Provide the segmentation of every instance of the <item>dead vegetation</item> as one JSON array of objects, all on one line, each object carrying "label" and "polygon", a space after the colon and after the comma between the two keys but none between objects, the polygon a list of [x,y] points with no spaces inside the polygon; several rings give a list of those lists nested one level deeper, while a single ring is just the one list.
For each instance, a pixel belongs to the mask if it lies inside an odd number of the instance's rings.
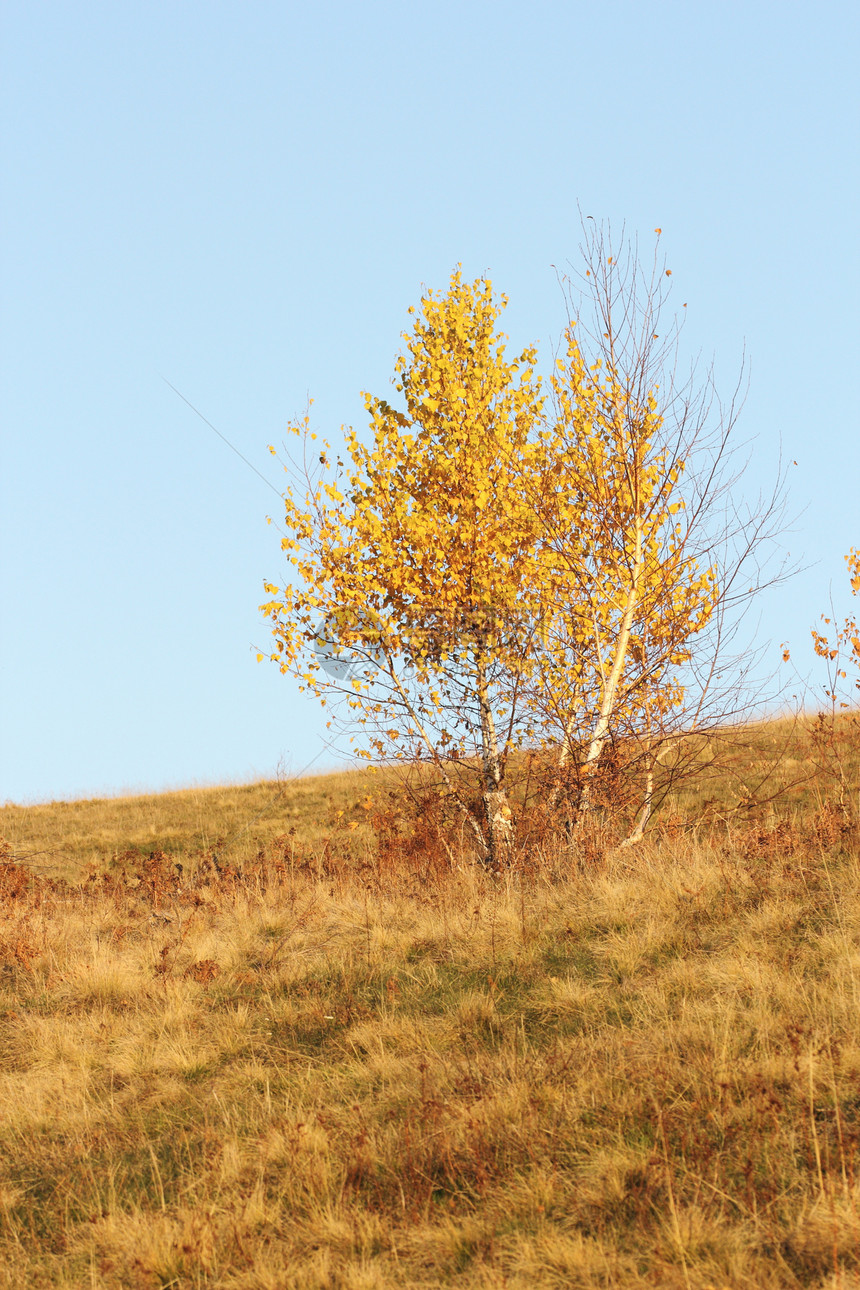
[{"label": "dead vegetation", "polygon": [[[217,849],[188,830],[189,845],[168,847],[120,846],[66,878],[16,862],[8,847],[0,869],[0,1287],[193,1288],[514,1286],[711,1288],[848,1287],[860,1285],[860,859],[855,819],[822,789],[744,809],[729,776],[703,824],[676,798],[657,829],[637,850],[612,851],[612,821],[602,814],[572,848],[532,821],[514,865],[497,880],[458,854],[456,829],[438,798],[389,799],[378,778],[358,777],[324,786],[311,815],[268,821],[273,833]],[[19,817],[5,813],[16,853],[28,848]],[[762,766],[779,731],[760,731]],[[212,794],[211,834],[225,833]],[[159,828],[158,799],[150,799],[149,820]]]}]

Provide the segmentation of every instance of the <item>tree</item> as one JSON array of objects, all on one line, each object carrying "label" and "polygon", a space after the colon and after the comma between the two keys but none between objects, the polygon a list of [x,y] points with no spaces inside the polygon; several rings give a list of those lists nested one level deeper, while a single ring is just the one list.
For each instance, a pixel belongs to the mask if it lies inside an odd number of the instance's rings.
[{"label": "tree", "polygon": [[[844,709],[850,706],[847,700],[839,698],[840,683],[848,679],[847,666],[850,662],[858,673],[852,685],[860,692],[860,629],[855,616],[847,615],[841,628],[837,628],[832,644],[829,636],[811,629],[815,653],[826,660],[829,666],[828,686],[824,688],[828,701]],[[860,594],[860,549],[852,548],[845,557],[852,595]],[[834,620],[822,614],[822,622],[829,627]]]},{"label": "tree", "polygon": [[303,463],[285,495],[286,536],[281,544],[301,580],[282,588],[267,583],[270,599],[261,609],[272,621],[280,670],[294,673],[323,703],[340,694],[364,734],[363,756],[428,760],[470,827],[483,855],[495,866],[504,856],[511,830],[506,778],[509,754],[533,733],[524,684],[534,665],[534,634],[541,617],[537,514],[525,486],[534,469],[542,401],[533,347],[509,362],[497,321],[507,301],[495,301],[488,279],[467,284],[456,271],[445,294],[426,293],[395,368],[395,383],[406,409],[398,412],[384,399],[364,395],[372,438],[366,447],[351,430],[346,437],[346,464],[323,442],[318,452],[307,416],[289,429],[304,442]]},{"label": "tree", "polygon": [[661,325],[670,273],[659,260],[659,241],[647,273],[629,242],[614,250],[609,231],[585,226],[582,307],[567,282],[570,316],[545,402],[533,346],[509,362],[497,323],[507,299],[495,300],[487,278],[467,285],[455,271],[445,294],[425,293],[393,378],[405,409],[365,394],[371,442],[346,434],[346,463],[312,432],[308,416],[289,427],[305,450],[285,497],[286,536],[282,543],[299,579],[282,589],[267,583],[277,662],[325,702],[340,696],[363,735],[362,756],[429,763],[491,865],[504,861],[511,835],[510,754],[525,747],[549,749],[555,766],[546,789],[551,807],[563,802],[570,832],[591,808],[594,780],[613,749],[635,747],[643,785],[637,822],[628,840],[641,838],[655,803],[655,774],[672,753],[677,774],[683,735],[742,712],[742,673],[727,652],[741,612],[765,582],[762,559],[781,526],[782,483],[750,507],[734,501],[736,396],[723,408],[710,377],[678,379],[678,322]]},{"label": "tree", "polygon": [[679,322],[665,316],[671,275],[659,253],[659,229],[651,264],[645,265],[624,235],[615,246],[608,228],[584,222],[583,272],[565,281],[570,317],[551,382],[552,410],[542,434],[542,458],[552,470],[555,488],[536,485],[532,497],[541,517],[542,555],[553,605],[547,647],[542,656],[537,695],[548,742],[558,750],[553,798],[572,779],[569,826],[582,819],[590,806],[592,781],[611,748],[623,742],[629,760],[635,749],[643,786],[638,820],[627,842],[640,839],[655,804],[655,768],[672,752],[679,769],[680,734],[722,723],[748,709],[741,666],[728,652],[742,613],[766,582],[778,580],[782,572],[761,573],[783,522],[783,484],[779,474],[771,493],[747,507],[735,498],[740,473],[734,443],[739,387],[726,407],[716,398],[711,371],[700,381],[694,368],[679,377]]},{"label": "tree", "polygon": [[[860,695],[860,628],[855,615],[847,614],[841,627],[837,626],[835,612],[831,609],[831,616],[821,616],[825,626],[836,629],[832,637],[813,628],[811,634],[816,655],[826,661],[827,684],[823,687],[829,709],[818,713],[812,726],[812,742],[818,758],[820,772],[835,788],[835,804],[846,822],[851,818],[852,797],[858,804],[856,755],[860,725],[856,703]],[[860,549],[852,548],[845,557],[852,595],[860,595]],[[849,666],[855,674],[849,682]]]}]

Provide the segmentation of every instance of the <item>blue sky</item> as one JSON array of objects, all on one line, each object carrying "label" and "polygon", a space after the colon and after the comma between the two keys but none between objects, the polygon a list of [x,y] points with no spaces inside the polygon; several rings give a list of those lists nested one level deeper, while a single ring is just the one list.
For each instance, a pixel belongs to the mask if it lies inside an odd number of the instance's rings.
[{"label": "blue sky", "polygon": [[746,348],[752,380],[739,432],[753,438],[750,483],[772,480],[782,443],[797,520],[787,546],[811,568],[761,603],[760,639],[790,640],[800,669],[813,671],[808,634],[830,595],[845,603],[844,552],[860,542],[860,436],[857,413],[858,9],[854,3],[540,3],[318,3],[5,0],[2,10],[2,532],[2,754],[0,800],[27,801],[258,777],[332,765],[318,708],[254,651],[267,643],[262,584],[283,574],[276,534],[264,522],[279,500],[163,383],[166,377],[279,489],[279,472],[266,450],[311,396],[320,432],[364,423],[360,390],[386,394],[407,313],[425,285],[443,287],[458,261],[469,277],[486,271],[511,300],[505,323],[513,345],[557,339],[565,314],[554,270],[577,257],[580,209],[647,238],[659,224],[679,301],[688,301],[686,343],[715,358],[718,382],[731,386]]}]

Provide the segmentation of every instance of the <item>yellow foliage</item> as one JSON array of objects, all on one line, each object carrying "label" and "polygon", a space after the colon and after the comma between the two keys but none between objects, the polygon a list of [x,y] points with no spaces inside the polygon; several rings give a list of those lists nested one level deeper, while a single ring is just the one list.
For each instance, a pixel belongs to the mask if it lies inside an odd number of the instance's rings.
[{"label": "yellow foliage", "polygon": [[[308,415],[289,426],[305,450],[297,487],[286,488],[283,550],[298,576],[280,592],[267,582],[263,613],[271,620],[280,669],[298,676],[323,703],[332,690],[349,695],[349,709],[364,733],[365,752],[405,759],[428,756],[479,832],[458,780],[477,775],[488,822],[503,815],[489,800],[503,793],[508,750],[548,739],[567,748],[585,737],[588,766],[598,760],[612,729],[643,731],[653,740],[686,699],[682,676],[695,637],[707,627],[724,593],[714,565],[696,557],[684,487],[687,462],[667,425],[658,363],[650,368],[653,316],[645,330],[645,348],[633,364],[608,315],[595,352],[585,353],[574,319],[566,330],[545,400],[533,346],[509,360],[497,323],[508,301],[495,298],[488,278],[465,283],[458,268],[444,292],[427,291],[412,316],[392,379],[401,405],[365,393],[370,435],[346,432],[346,462],[325,442],[314,448]],[[594,291],[605,289],[596,271]]]},{"label": "yellow foliage", "polygon": [[[815,653],[830,663],[836,662],[847,654],[847,658],[859,672],[854,686],[860,691],[860,629],[854,616],[847,615],[841,628],[837,629],[833,640],[812,628],[811,633]],[[853,596],[860,593],[860,549],[852,548],[845,557],[848,566],[849,582]],[[845,669],[838,667],[831,675],[831,684],[826,690],[828,698],[835,701],[839,679],[847,679]],[[831,625],[831,619],[822,615],[822,621],[827,625]]]}]

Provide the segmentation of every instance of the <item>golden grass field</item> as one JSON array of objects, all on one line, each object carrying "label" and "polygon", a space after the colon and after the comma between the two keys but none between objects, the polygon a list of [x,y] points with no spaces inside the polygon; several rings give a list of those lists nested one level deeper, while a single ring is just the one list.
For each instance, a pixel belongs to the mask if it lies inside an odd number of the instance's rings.
[{"label": "golden grass field", "polygon": [[[754,731],[708,783],[693,781],[667,803],[651,837],[634,849],[613,850],[608,837],[591,837],[586,850],[541,843],[498,879],[393,817],[390,779],[365,772],[265,785],[1,810],[0,888],[0,1287],[180,1288],[657,1287],[702,1290],[860,1287],[860,840],[856,807],[856,741],[846,744],[839,777],[823,776],[806,733],[787,748],[782,727]],[[784,792],[741,805],[771,761]]]}]

